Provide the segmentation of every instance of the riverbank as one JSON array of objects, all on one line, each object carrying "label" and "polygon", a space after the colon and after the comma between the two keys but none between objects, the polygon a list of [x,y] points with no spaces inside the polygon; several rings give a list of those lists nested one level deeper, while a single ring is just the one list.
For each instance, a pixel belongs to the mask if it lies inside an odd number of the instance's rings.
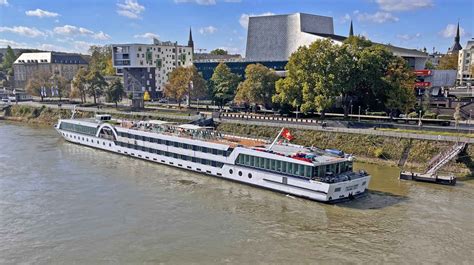
[{"label": "riverbank", "polygon": [[[301,129],[290,129],[295,138],[295,144],[312,145],[322,148],[336,148],[355,155],[359,161],[368,163],[388,165],[396,167],[404,152],[408,149],[408,154],[404,170],[424,171],[432,158],[452,146],[453,142],[423,140],[348,133],[318,131]],[[5,111],[4,119],[8,120],[53,126],[61,118],[67,118],[71,116],[71,110],[65,109],[50,108],[45,106],[35,107],[24,105],[15,105]],[[274,138],[280,129],[276,127],[229,123],[222,123],[217,126],[219,131],[261,138]],[[453,173],[460,177],[474,176],[474,146],[468,146],[458,159],[450,162],[442,168],[442,171]],[[113,113],[114,117],[118,118],[137,119],[150,118],[144,115],[131,114],[121,114]],[[86,118],[93,117],[94,113],[85,111],[77,111],[76,118]],[[166,118],[159,118],[165,120]]]}]

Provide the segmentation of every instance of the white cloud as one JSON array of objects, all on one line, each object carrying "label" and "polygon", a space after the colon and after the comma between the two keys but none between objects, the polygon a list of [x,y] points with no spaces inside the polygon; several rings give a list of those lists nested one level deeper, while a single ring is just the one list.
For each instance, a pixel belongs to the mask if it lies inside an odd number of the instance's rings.
[{"label": "white cloud", "polygon": [[55,27],[53,30],[55,34],[65,36],[69,36],[73,37],[80,36],[92,37],[93,39],[102,40],[107,40],[111,38],[110,35],[107,34],[101,31],[97,32],[81,27],[78,27],[70,25],[66,25],[59,27]]},{"label": "white cloud", "polygon": [[35,16],[40,18],[49,17],[56,17],[60,15],[57,13],[44,10],[40,9],[35,9],[37,10],[29,10],[24,13],[28,16]]},{"label": "white cloud", "polygon": [[416,39],[420,37],[421,37],[421,33],[417,33],[412,35],[408,34],[399,34],[395,36],[398,38],[398,39],[406,41]]},{"label": "white cloud", "polygon": [[119,15],[133,19],[141,19],[141,18],[140,14],[145,10],[144,6],[139,4],[136,0],[126,0],[122,3],[117,3],[117,12]]},{"label": "white cloud", "polygon": [[205,35],[212,34],[216,32],[217,30],[217,28],[213,26],[206,26],[208,27],[203,27],[199,29],[200,34]]},{"label": "white cloud", "polygon": [[107,34],[101,31],[99,31],[99,32],[92,35],[93,38],[99,40],[109,40],[111,38],[110,35]]},{"label": "white cloud", "polygon": [[22,26],[16,26],[12,27],[0,27],[0,32],[9,32],[23,36],[32,38],[45,36],[47,35],[43,32],[35,28],[33,28]]},{"label": "white cloud", "polygon": [[8,6],[9,5],[8,0],[0,0],[0,6]]},{"label": "white cloud", "polygon": [[0,47],[5,47],[10,46],[14,48],[22,48],[27,47],[27,44],[25,43],[20,43],[10,40],[4,39],[0,39]]},{"label": "white cloud", "polygon": [[[455,37],[456,35],[457,29],[457,25],[453,24],[448,24],[445,29],[442,30],[439,34],[444,37],[447,38]],[[460,27],[460,37],[465,36],[465,32],[464,28]]]},{"label": "white cloud", "polygon": [[88,53],[90,46],[96,45],[98,44],[82,41],[74,41],[73,44],[73,51],[79,53]]},{"label": "white cloud", "polygon": [[382,10],[387,11],[406,11],[418,9],[423,8],[428,8],[433,6],[433,1],[431,0],[376,0],[376,2]]},{"label": "white cloud", "polygon": [[360,13],[354,10],[354,14],[356,14],[359,21],[367,21],[376,23],[395,22],[399,21],[399,18],[387,12],[381,12],[379,11],[373,14],[365,13]]},{"label": "white cloud", "polygon": [[78,27],[70,25],[65,25],[61,27],[55,27],[53,31],[54,31],[54,33],[61,35],[92,35],[94,32],[88,29],[80,27]]},{"label": "white cloud", "polygon": [[248,28],[249,18],[249,17],[254,16],[267,16],[274,15],[276,14],[269,12],[265,12],[267,13],[257,14],[242,14],[239,19],[239,22],[242,27],[246,29]]},{"label": "white cloud", "polygon": [[346,13],[341,19],[341,22],[344,23],[350,21],[352,18],[350,15]]},{"label": "white cloud", "polygon": [[134,38],[141,38],[148,39],[152,39],[154,38],[159,39],[159,35],[153,33],[147,32],[148,33],[134,35]]}]

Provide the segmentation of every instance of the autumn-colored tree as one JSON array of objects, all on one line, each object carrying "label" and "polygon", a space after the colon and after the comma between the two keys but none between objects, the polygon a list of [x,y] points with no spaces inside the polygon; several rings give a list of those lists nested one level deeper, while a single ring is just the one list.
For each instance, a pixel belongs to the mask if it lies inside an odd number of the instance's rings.
[{"label": "autumn-colored tree", "polygon": [[99,71],[101,75],[105,76],[108,75],[114,75],[115,71],[112,64],[112,51],[111,46],[107,45],[105,46],[90,46],[89,51],[91,55],[89,66],[90,71]]},{"label": "autumn-colored tree", "polygon": [[189,67],[178,67],[173,70],[169,75],[168,84],[165,85],[164,93],[167,97],[175,99],[178,103],[178,106],[181,107],[181,103],[184,98],[188,96],[192,99],[198,98],[203,96],[206,92],[206,82],[198,72],[195,66]]},{"label": "autumn-colored tree", "polygon": [[245,72],[245,81],[239,84],[235,98],[235,102],[242,102],[259,105],[263,105],[266,107],[271,107],[272,98],[275,93],[275,82],[280,78],[276,75],[275,71],[266,67],[261,64],[251,64],[246,67]]},{"label": "autumn-colored tree", "polygon": [[218,106],[222,108],[227,102],[231,101],[234,97],[241,78],[239,75],[232,73],[229,67],[225,63],[221,62],[215,69],[213,74],[210,80],[210,88],[212,97]]},{"label": "autumn-colored tree", "polygon": [[80,68],[77,72],[72,82],[72,86],[71,97],[75,97],[79,96],[81,99],[82,103],[86,102],[87,86],[87,70],[83,68]]},{"label": "autumn-colored tree", "polygon": [[458,54],[456,53],[452,53],[454,54],[447,54],[441,57],[439,61],[439,63],[437,69],[442,70],[457,70],[458,64]]},{"label": "autumn-colored tree", "polygon": [[42,91],[43,90],[51,86],[51,82],[50,80],[51,76],[49,72],[47,71],[38,71],[33,74],[31,78],[28,79],[26,88],[28,94],[41,97],[41,101],[43,101],[45,95],[41,93]]}]

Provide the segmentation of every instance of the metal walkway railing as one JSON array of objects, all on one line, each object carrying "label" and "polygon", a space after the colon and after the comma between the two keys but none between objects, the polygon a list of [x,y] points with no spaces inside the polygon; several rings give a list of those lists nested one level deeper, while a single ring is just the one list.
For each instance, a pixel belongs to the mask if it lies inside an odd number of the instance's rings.
[{"label": "metal walkway railing", "polygon": [[463,150],[466,145],[466,143],[455,143],[450,149],[436,157],[430,164],[428,167],[427,171],[424,173],[430,175],[435,173],[443,166],[456,156]]}]

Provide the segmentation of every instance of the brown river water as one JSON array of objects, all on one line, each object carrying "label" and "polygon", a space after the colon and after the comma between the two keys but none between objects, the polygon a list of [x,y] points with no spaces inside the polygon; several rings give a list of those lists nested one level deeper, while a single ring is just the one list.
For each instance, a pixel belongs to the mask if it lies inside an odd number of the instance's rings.
[{"label": "brown river water", "polygon": [[472,264],[474,257],[474,180],[462,181],[454,187],[398,180],[398,169],[379,165],[357,164],[357,168],[365,168],[373,177],[368,196],[354,201],[333,205],[323,204],[190,172],[93,149],[65,142],[52,128],[0,122],[0,264],[209,264],[216,263],[245,264],[398,263],[413,264],[423,263]]}]

